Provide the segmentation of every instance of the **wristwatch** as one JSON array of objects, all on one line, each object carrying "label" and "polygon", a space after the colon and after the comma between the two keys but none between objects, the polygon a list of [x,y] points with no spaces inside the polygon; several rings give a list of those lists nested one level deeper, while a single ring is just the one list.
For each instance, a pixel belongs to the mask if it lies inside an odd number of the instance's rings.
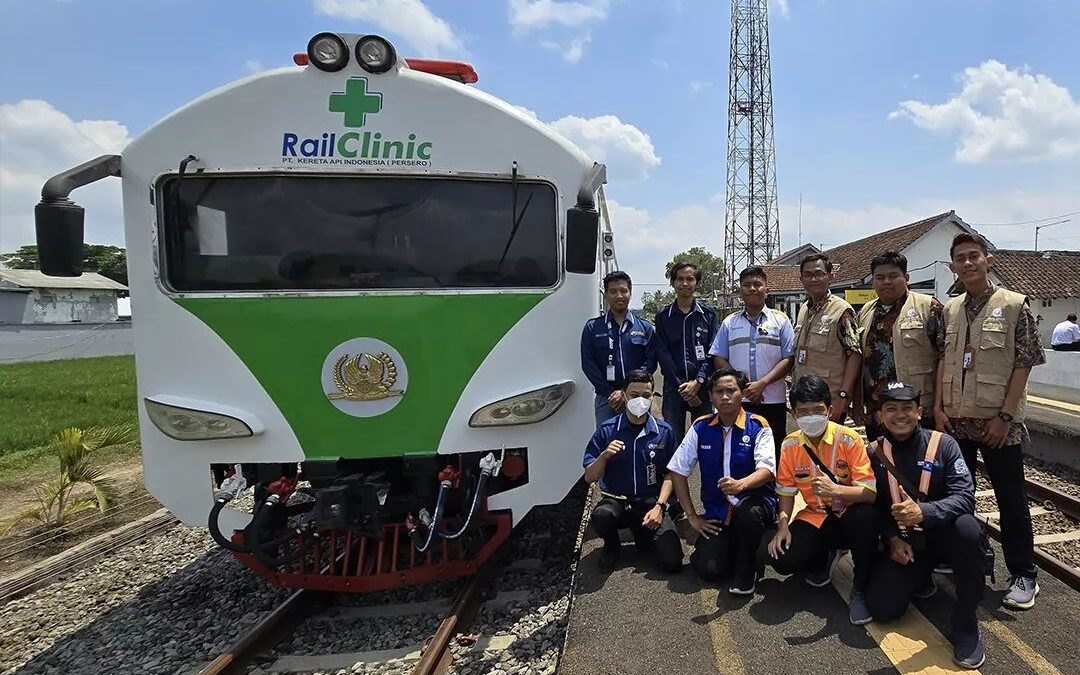
[{"label": "wristwatch", "polygon": [[696,378],[696,380],[699,384],[700,385],[704,385],[705,383],[705,378],[699,376],[699,377]]},{"label": "wristwatch", "polygon": [[845,400],[849,398],[848,392],[841,390],[842,391],[838,392],[838,397]]},{"label": "wristwatch", "polygon": [[1010,414],[1004,411],[999,411],[996,416],[1007,423],[1011,423],[1014,419],[1013,415]]},{"label": "wristwatch", "polygon": [[658,502],[660,501],[656,502],[656,506],[657,506],[661,507],[663,512],[667,513],[670,507],[669,503],[663,502]]}]

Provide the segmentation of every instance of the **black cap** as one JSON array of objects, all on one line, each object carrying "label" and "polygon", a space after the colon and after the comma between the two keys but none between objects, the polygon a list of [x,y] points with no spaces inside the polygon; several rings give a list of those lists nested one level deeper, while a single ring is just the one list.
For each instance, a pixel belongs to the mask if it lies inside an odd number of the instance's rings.
[{"label": "black cap", "polygon": [[920,392],[913,387],[897,381],[887,383],[884,389],[880,394],[881,401],[919,401],[920,397]]}]

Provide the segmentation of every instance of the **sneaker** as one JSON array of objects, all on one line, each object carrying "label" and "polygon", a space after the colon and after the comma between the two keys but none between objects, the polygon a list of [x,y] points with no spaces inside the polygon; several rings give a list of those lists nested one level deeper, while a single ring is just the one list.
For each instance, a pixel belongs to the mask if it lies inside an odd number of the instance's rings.
[{"label": "sneaker", "polygon": [[853,589],[849,601],[849,620],[853,625],[860,626],[870,623],[873,619],[865,600],[865,594],[861,591]]},{"label": "sneaker", "polygon": [[831,571],[833,566],[838,558],[838,552],[835,550],[831,550],[826,563],[823,568],[819,571],[805,576],[806,583],[814,587],[823,587],[827,585],[831,582]]},{"label": "sneaker", "polygon": [[954,631],[953,636],[954,653],[953,658],[955,663],[964,668],[973,670],[981,667],[985,660],[985,653],[980,631],[977,626],[973,632],[962,632]]},{"label": "sneaker", "polygon": [[1035,599],[1040,590],[1036,579],[1032,577],[1017,576],[1012,578],[1009,589],[1003,600],[1003,604],[1010,608],[1019,609],[1031,609],[1035,604]]},{"label": "sneaker", "polygon": [[756,574],[753,573],[749,574],[738,574],[734,575],[732,582],[729,588],[729,593],[733,595],[753,595],[756,587]]},{"label": "sneaker", "polygon": [[949,575],[953,574],[953,568],[949,564],[941,563],[934,567],[933,572],[938,574]]},{"label": "sneaker", "polygon": [[598,559],[597,566],[601,572],[610,572],[614,570],[618,562],[619,556],[619,550],[609,550],[607,547],[602,548]]},{"label": "sneaker", "polygon": [[935,595],[938,590],[937,584],[935,582],[932,578],[928,578],[926,582],[914,591],[914,597],[921,599],[926,599]]}]

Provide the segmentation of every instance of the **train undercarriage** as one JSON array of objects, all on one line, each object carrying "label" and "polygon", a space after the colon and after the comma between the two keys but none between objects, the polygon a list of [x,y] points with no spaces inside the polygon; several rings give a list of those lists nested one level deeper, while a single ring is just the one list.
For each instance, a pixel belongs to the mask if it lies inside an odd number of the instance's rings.
[{"label": "train undercarriage", "polygon": [[[217,492],[207,523],[216,543],[233,552],[240,561],[273,584],[284,587],[362,593],[465,576],[474,573],[509,536],[513,522],[510,511],[489,511],[488,497],[528,483],[527,449],[522,448],[446,455],[259,464],[213,465],[211,469]],[[227,534],[220,530],[219,515],[247,486],[254,486],[253,518],[245,528]]]}]

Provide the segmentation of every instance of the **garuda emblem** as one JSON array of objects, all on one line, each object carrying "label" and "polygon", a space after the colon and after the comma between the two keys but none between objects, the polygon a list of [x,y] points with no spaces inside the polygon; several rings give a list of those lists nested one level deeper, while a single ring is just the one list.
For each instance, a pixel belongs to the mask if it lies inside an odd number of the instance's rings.
[{"label": "garuda emblem", "polygon": [[404,391],[392,389],[397,379],[397,367],[392,357],[386,351],[374,355],[367,353],[360,353],[355,356],[344,354],[335,363],[332,375],[334,384],[340,391],[326,394],[330,400],[373,401],[404,395]]}]

